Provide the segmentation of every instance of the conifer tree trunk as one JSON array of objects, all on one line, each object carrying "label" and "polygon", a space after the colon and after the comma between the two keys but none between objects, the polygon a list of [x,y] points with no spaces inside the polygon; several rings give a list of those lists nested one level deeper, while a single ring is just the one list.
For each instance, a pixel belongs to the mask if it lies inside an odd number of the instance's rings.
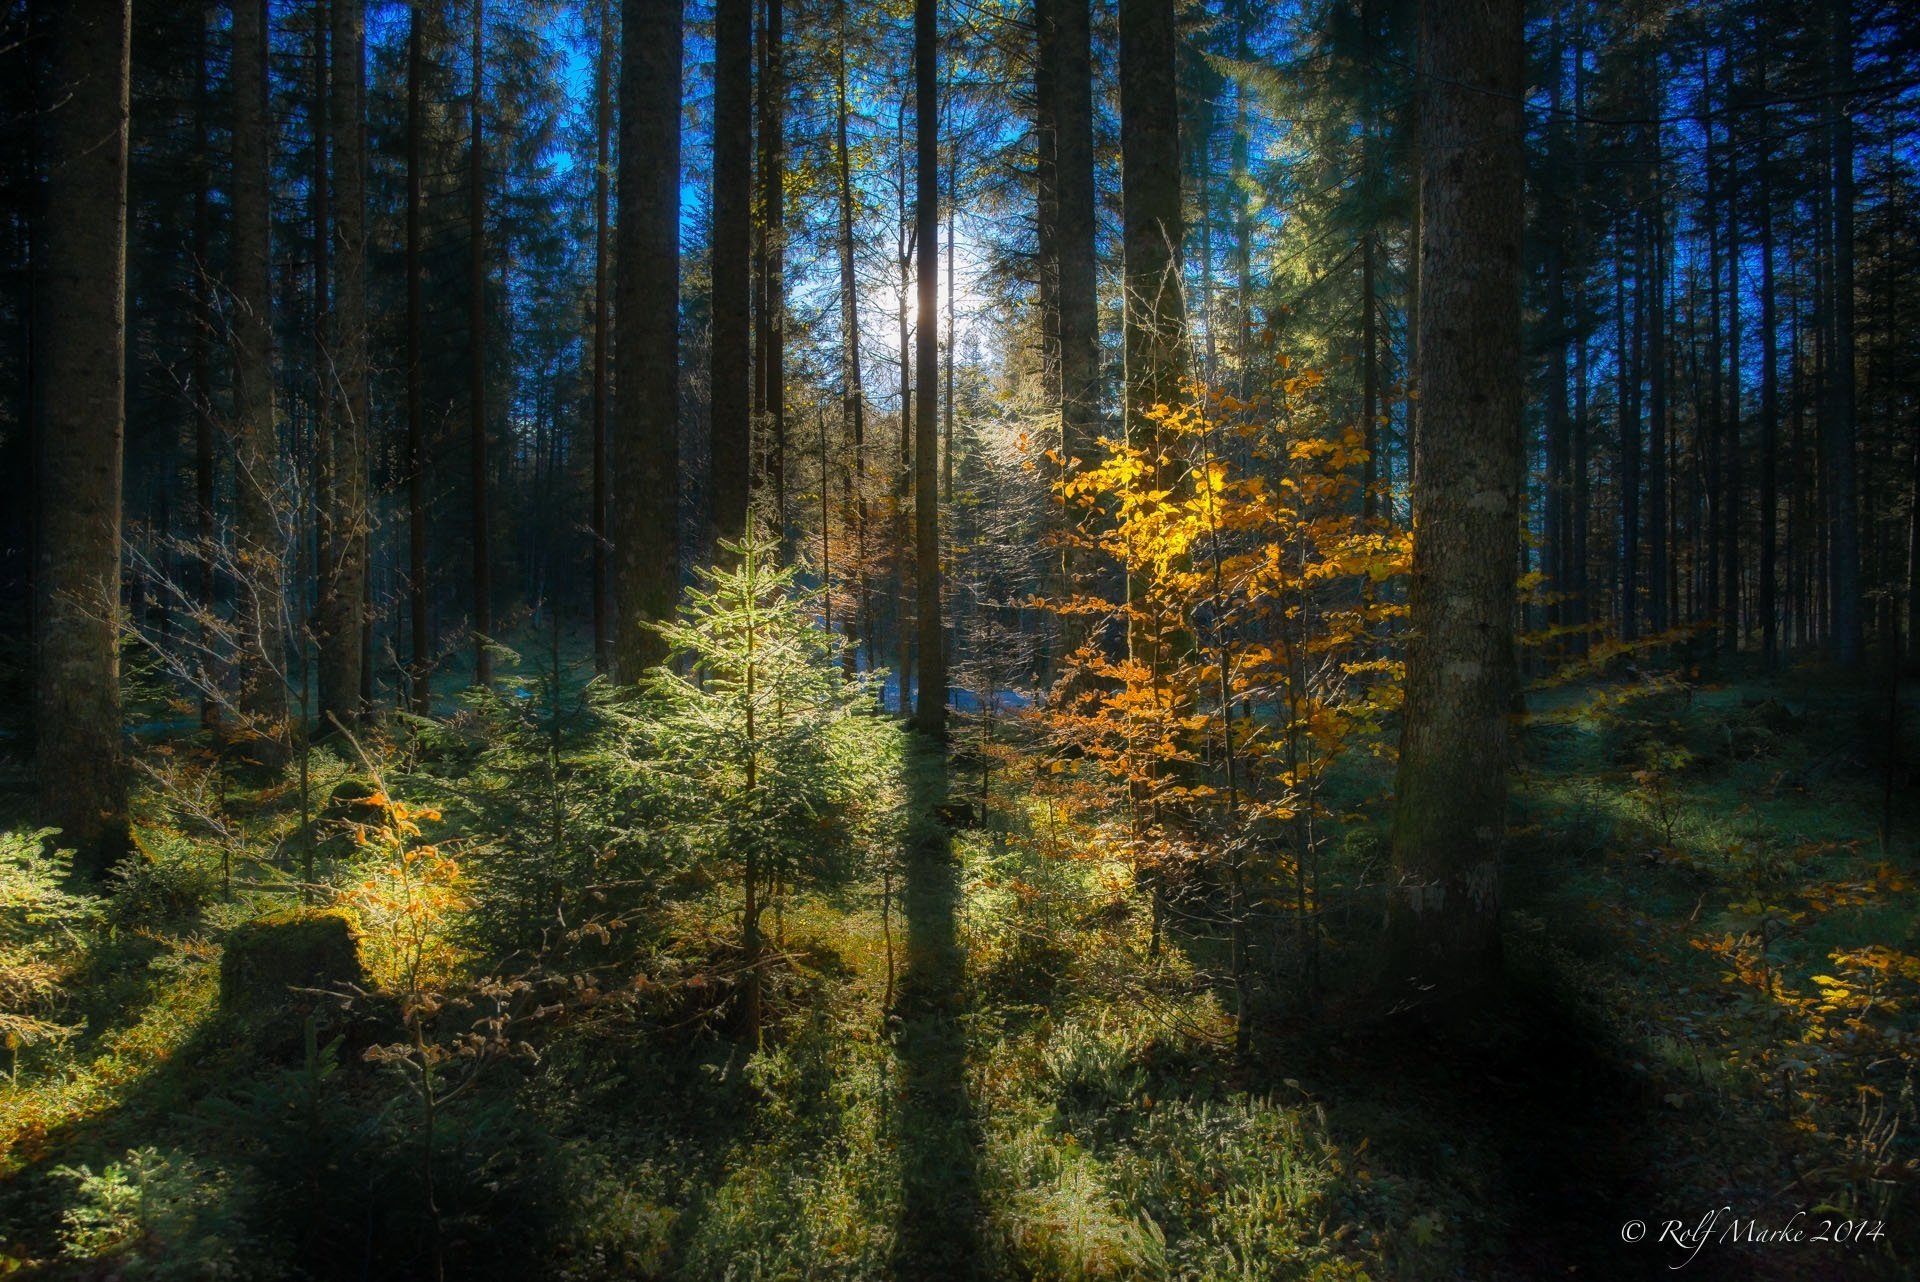
[{"label": "conifer tree trunk", "polygon": [[1829,650],[1834,661],[1843,668],[1857,668],[1862,658],[1863,641],[1855,438],[1856,397],[1854,321],[1854,141],[1848,98],[1853,84],[1853,24],[1851,0],[1830,0],[1830,49],[1833,87],[1827,99],[1832,155],[1832,269],[1831,278],[1833,350],[1829,373],[1831,385],[1821,430],[1821,464],[1828,531],[1828,582],[1830,597]]},{"label": "conifer tree trunk", "polygon": [[34,543],[35,775],[39,821],[61,829],[61,844],[75,850],[81,868],[101,874],[126,853],[130,841],[119,681],[121,499],[125,393],[127,177],[131,0],[69,0],[53,9],[54,107],[47,119],[52,145],[46,193],[46,315],[42,348],[45,394],[35,457],[38,526]]},{"label": "conifer tree trunk", "polygon": [[237,560],[248,572],[240,586],[240,711],[257,737],[255,746],[268,752],[285,738],[288,706],[285,569],[286,538],[282,530],[282,470],[276,426],[270,235],[270,139],[267,114],[269,41],[267,0],[232,0],[232,89],[231,266],[232,322],[229,336],[233,384],[232,444],[235,460]]},{"label": "conifer tree trunk", "polygon": [[1155,436],[1147,415],[1155,404],[1177,404],[1184,374],[1184,303],[1179,259],[1183,235],[1178,132],[1175,11],[1172,0],[1120,0],[1120,75],[1125,316],[1126,438],[1137,445]]},{"label": "conifer tree trunk", "polygon": [[759,479],[771,505],[769,517],[775,537],[785,544],[787,522],[785,474],[786,430],[784,386],[785,290],[784,286],[785,86],[784,0],[764,0],[759,93],[759,176],[761,212],[759,267],[761,273],[756,382],[763,439],[754,444],[761,470]]},{"label": "conifer tree trunk", "polygon": [[1667,364],[1667,227],[1664,207],[1663,172],[1656,161],[1654,207],[1648,217],[1648,244],[1646,256],[1651,276],[1651,298],[1648,308],[1648,393],[1649,397],[1647,515],[1648,557],[1648,620],[1653,632],[1664,632],[1669,622],[1668,599],[1669,558],[1667,500],[1668,481]]},{"label": "conifer tree trunk", "polygon": [[596,77],[595,274],[593,309],[593,357],[591,401],[592,460],[591,521],[592,620],[596,672],[604,676],[611,672],[611,628],[608,574],[608,451],[610,338],[610,244],[611,134],[613,122],[614,29],[611,0],[599,0],[599,44]]},{"label": "conifer tree trunk", "polygon": [[[1729,113],[1727,179],[1724,200],[1728,270],[1727,291],[1727,396],[1724,420],[1722,501],[1725,509],[1720,611],[1723,643],[1729,652],[1739,650],[1743,631],[1741,624],[1741,518],[1743,482],[1741,461],[1743,408],[1741,289],[1742,261],[1738,148],[1734,130],[1735,114]],[[1729,103],[1735,100],[1730,71],[1726,92]]]},{"label": "conifer tree trunk", "polygon": [[1044,401],[1055,402],[1060,397],[1059,226],[1060,213],[1058,179],[1059,156],[1057,111],[1060,94],[1059,19],[1060,0],[1035,0],[1033,12],[1035,26],[1034,95],[1036,274],[1042,393]]},{"label": "conifer tree trunk", "polygon": [[1507,727],[1514,670],[1512,627],[1519,499],[1524,462],[1520,331],[1524,50],[1522,0],[1489,0],[1485,3],[1424,6],[1420,50],[1424,260],[1418,358],[1424,404],[1414,496],[1417,527],[1411,590],[1412,632],[1392,838],[1396,882],[1389,896],[1388,975],[1448,992],[1469,991],[1496,976],[1499,968],[1499,858],[1506,805]]},{"label": "conifer tree trunk", "polygon": [[1057,70],[1055,111],[1058,222],[1057,231],[1060,386],[1062,410],[1062,453],[1070,468],[1075,457],[1089,457],[1099,430],[1100,396],[1092,78],[1090,10],[1087,0],[1058,0],[1054,10]]},{"label": "conifer tree trunk", "polygon": [[486,298],[485,151],[483,125],[485,46],[485,0],[472,0],[470,54],[468,213],[469,260],[468,265],[468,405],[470,453],[473,639],[475,655],[474,685],[491,684],[492,599],[488,486],[489,480],[486,399]]},{"label": "conifer tree trunk", "polygon": [[917,393],[915,457],[916,609],[919,663],[915,725],[924,733],[937,737],[945,734],[947,689],[941,594],[941,574],[938,520],[938,306],[939,120],[937,94],[937,0],[915,0],[914,50],[916,103],[916,241],[918,278],[916,374]]},{"label": "conifer tree trunk", "polygon": [[[867,506],[865,483],[865,410],[861,364],[858,285],[854,241],[855,211],[849,138],[847,0],[836,0],[835,125],[835,176],[838,220],[836,249],[838,258],[841,335],[843,429],[852,459],[844,480],[845,505],[853,520],[856,549],[858,632],[849,635],[865,640],[870,665],[874,663],[871,594],[866,560]],[[857,647],[850,645],[846,653],[850,673],[857,665]]]},{"label": "conifer tree trunk", "polygon": [[410,677],[412,712],[425,717],[431,710],[431,648],[427,522],[427,454],[424,417],[422,353],[424,322],[422,263],[424,86],[425,64],[424,6],[415,6],[410,12],[408,38],[406,183],[407,187],[405,267],[406,279],[406,403],[408,463]]},{"label": "conifer tree trunk", "polygon": [[708,557],[715,555],[717,539],[740,539],[747,530],[751,460],[750,264],[752,249],[752,0],[716,0],[712,279],[711,418],[709,477],[710,514]]},{"label": "conifer tree trunk", "polygon": [[[1775,282],[1771,133],[1767,106],[1759,106],[1759,155],[1756,167],[1761,266],[1761,351],[1759,563],[1758,601],[1764,661],[1770,670],[1778,659],[1778,575],[1777,558],[1779,413],[1778,402],[1777,304]],[[1759,69],[1760,95],[1764,100],[1768,89],[1764,54]]]},{"label": "conifer tree trunk", "polygon": [[362,614],[365,591],[367,514],[364,441],[369,416],[365,275],[365,188],[363,100],[365,43],[363,0],[331,0],[331,82],[329,96],[333,161],[332,184],[333,280],[329,359],[325,375],[334,391],[328,431],[320,448],[326,453],[325,488],[319,496],[319,573],[315,622],[320,717],[351,726],[359,717],[362,692]]},{"label": "conifer tree trunk", "polygon": [[[210,198],[213,180],[209,138],[209,39],[216,15],[212,3],[204,3],[196,29],[193,101],[193,152],[196,177],[193,198],[191,285],[192,305],[191,369],[196,565],[195,603],[202,616],[195,637],[204,671],[211,656],[211,630],[207,623],[218,606],[216,593],[217,527],[214,509],[214,410],[212,402],[212,326],[218,310],[212,287]],[[204,686],[198,699],[201,728],[212,729],[216,722],[216,703]]]},{"label": "conifer tree trunk", "polygon": [[678,382],[680,127],[683,26],[681,0],[624,0],[621,81],[616,359],[619,394],[613,458],[614,487],[610,522],[619,608],[614,651],[615,677],[629,684],[666,656],[665,642],[650,625],[671,618],[679,595],[678,498]]}]

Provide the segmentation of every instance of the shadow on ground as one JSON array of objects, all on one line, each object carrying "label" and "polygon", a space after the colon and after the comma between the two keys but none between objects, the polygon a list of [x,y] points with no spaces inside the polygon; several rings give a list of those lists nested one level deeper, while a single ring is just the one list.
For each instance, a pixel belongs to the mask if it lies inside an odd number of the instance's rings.
[{"label": "shadow on ground", "polygon": [[904,906],[907,923],[905,962],[893,1012],[900,1077],[897,1116],[903,1197],[893,1265],[897,1277],[921,1279],[970,1278],[980,1276],[980,1198],[977,1162],[977,1129],[966,1080],[966,1048],[963,1024],[964,950],[959,938],[960,876],[947,832],[931,819],[948,796],[948,767],[943,750],[926,745],[915,750],[907,764],[911,811],[916,816],[904,853]]}]

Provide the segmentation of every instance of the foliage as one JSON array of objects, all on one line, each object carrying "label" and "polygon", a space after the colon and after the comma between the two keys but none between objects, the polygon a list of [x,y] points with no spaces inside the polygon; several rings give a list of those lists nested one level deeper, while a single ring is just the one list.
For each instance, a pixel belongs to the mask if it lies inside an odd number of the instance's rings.
[{"label": "foliage", "polygon": [[1184,870],[1212,868],[1228,883],[1235,984],[1244,1005],[1244,962],[1239,937],[1250,901],[1271,897],[1248,880],[1289,879],[1303,921],[1311,907],[1322,824],[1334,816],[1325,799],[1327,776],[1342,755],[1369,739],[1398,700],[1399,663],[1381,650],[1386,628],[1405,613],[1389,589],[1406,570],[1410,540],[1360,512],[1364,433],[1328,424],[1315,375],[1302,373],[1277,380],[1270,400],[1255,405],[1200,391],[1190,403],[1154,408],[1150,441],[1102,441],[1103,457],[1069,470],[1059,489],[1075,520],[1075,542],[1117,570],[1124,597],[1079,594],[1052,604],[1086,636],[1041,719],[1054,743],[1056,771],[1069,754],[1084,758],[1116,789],[1136,867],[1154,884],[1157,911],[1163,883]]},{"label": "foliage", "polygon": [[45,829],[31,832],[0,832],[0,1041],[8,1051],[10,1071],[17,1074],[19,1051],[72,1036],[76,1029],[60,1020],[67,1003],[66,988],[85,942],[84,933],[100,916],[96,899],[66,889],[72,875],[72,852],[48,849],[56,830]]}]

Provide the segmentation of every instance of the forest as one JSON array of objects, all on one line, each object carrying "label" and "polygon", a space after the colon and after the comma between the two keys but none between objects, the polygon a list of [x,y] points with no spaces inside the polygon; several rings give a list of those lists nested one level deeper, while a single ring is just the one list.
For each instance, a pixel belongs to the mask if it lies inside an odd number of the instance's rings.
[{"label": "forest", "polygon": [[1198,1280],[1911,1279],[1920,1257],[1920,10],[1892,0],[0,0],[0,1276],[71,1282],[148,1279]]}]

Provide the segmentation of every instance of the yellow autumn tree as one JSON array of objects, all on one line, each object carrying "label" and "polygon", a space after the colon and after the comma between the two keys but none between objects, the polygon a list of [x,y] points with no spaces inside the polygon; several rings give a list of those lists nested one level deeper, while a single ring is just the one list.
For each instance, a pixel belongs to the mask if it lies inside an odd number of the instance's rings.
[{"label": "yellow autumn tree", "polygon": [[1311,979],[1317,850],[1327,813],[1322,787],[1328,770],[1398,701],[1399,662],[1389,656],[1386,633],[1405,609],[1387,585],[1407,571],[1411,541],[1384,518],[1363,516],[1361,471],[1367,457],[1361,427],[1332,423],[1320,401],[1318,375],[1285,373],[1262,399],[1248,403],[1195,386],[1181,405],[1155,407],[1152,445],[1101,439],[1099,458],[1068,467],[1056,490],[1075,518],[1064,523],[1091,580],[1045,605],[1075,621],[1068,634],[1083,638],[1038,717],[1054,745],[1054,770],[1085,761],[1101,802],[1120,818],[1130,862],[1153,899],[1152,949],[1157,951],[1171,889],[1203,872],[1224,883],[1232,976],[1242,1031],[1249,992],[1245,926],[1253,905],[1292,902],[1303,981]]}]

